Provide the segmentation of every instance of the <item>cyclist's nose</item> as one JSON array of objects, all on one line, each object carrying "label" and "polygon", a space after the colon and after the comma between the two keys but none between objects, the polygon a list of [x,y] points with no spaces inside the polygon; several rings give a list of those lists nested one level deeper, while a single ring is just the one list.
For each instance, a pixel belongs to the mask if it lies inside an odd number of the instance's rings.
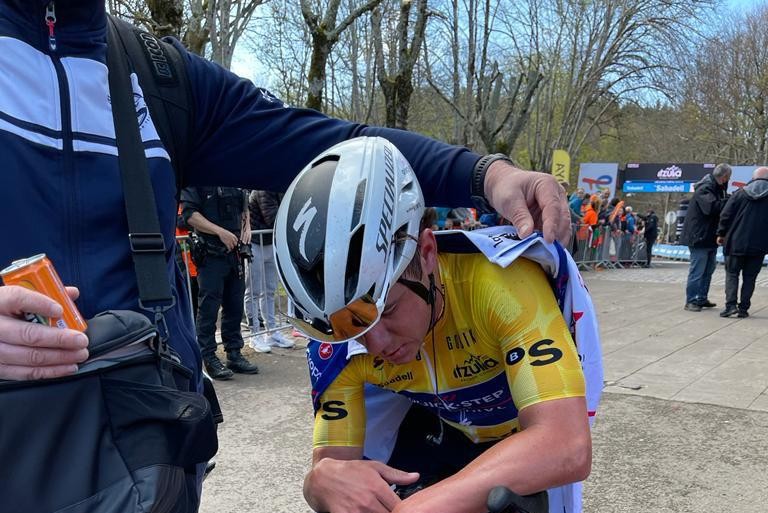
[{"label": "cyclist's nose", "polygon": [[382,322],[380,322],[363,336],[363,345],[365,346],[369,353],[375,356],[380,356],[387,345],[390,339],[387,333],[387,331]]}]

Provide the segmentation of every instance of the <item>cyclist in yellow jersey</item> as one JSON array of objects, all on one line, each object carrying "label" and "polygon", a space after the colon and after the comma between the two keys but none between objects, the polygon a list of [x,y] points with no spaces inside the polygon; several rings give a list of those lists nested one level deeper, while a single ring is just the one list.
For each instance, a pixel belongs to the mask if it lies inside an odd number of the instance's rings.
[{"label": "cyclist in yellow jersey", "polygon": [[[293,320],[297,327],[324,344],[315,347],[316,361],[334,359],[341,368],[316,399],[319,409],[315,417],[313,467],[305,479],[304,496],[315,511],[346,512],[420,512],[463,513],[482,512],[489,491],[500,484],[524,495],[586,478],[591,467],[591,441],[585,399],[584,379],[576,348],[546,276],[539,265],[523,258],[502,269],[479,253],[440,253],[432,230],[419,228],[423,205],[420,190],[407,163],[392,145],[381,139],[364,138],[343,143],[318,156],[292,183],[278,213],[275,231],[275,249],[280,277],[302,317]],[[414,404],[403,423],[389,465],[363,459],[366,419],[364,388],[366,382],[404,395]],[[389,484],[408,485],[421,479],[431,485],[401,501]],[[368,352],[339,359],[339,343],[355,338]],[[313,365],[310,359],[311,373],[331,372]]]}]

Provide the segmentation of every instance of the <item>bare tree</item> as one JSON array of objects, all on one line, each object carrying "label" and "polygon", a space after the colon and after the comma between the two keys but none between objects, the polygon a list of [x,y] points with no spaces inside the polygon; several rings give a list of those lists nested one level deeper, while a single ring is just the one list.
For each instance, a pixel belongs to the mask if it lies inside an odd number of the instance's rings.
[{"label": "bare tree", "polygon": [[361,5],[357,6],[348,13],[341,22],[337,24],[337,20],[342,0],[328,0],[324,15],[320,10],[320,5],[311,5],[310,0],[300,0],[301,11],[310,33],[312,44],[311,58],[307,76],[309,90],[306,107],[322,111],[323,101],[323,92],[326,80],[326,71],[328,60],[334,45],[338,42],[340,35],[358,18],[375,8],[383,0],[369,0]]},{"label": "bare tree", "polygon": [[653,91],[658,95],[670,94],[672,88],[667,79],[674,69],[670,56],[696,33],[703,12],[715,3],[709,0],[599,0],[592,2],[538,2],[543,12],[537,19],[551,22],[546,26],[540,26],[536,42],[546,63],[545,67],[546,83],[543,93],[535,101],[534,123],[529,126],[528,149],[532,166],[541,169],[549,169],[552,149],[563,148],[573,154],[577,152],[592,129],[604,121],[611,105]]},{"label": "bare tree", "polygon": [[270,89],[290,105],[304,105],[308,91],[306,77],[310,59],[311,41],[308,29],[302,17],[298,3],[293,0],[271,0],[259,14],[259,18],[249,30],[246,47],[253,53],[257,54],[261,64],[270,70],[269,81]]},{"label": "bare tree", "polygon": [[[450,5],[441,11],[451,13],[440,16],[443,23],[436,26],[424,57],[425,72],[428,83],[454,114],[454,142],[485,151],[510,151],[525,125],[533,98],[542,80],[535,52],[515,40],[523,30],[508,35],[496,28],[499,12],[513,9],[509,2],[492,2],[488,0],[450,0]],[[526,18],[525,23],[534,25],[530,18]],[[450,41],[449,48],[445,47],[444,41]]]},{"label": "bare tree", "polygon": [[681,100],[678,107],[694,114],[696,121],[690,133],[691,139],[698,138],[705,142],[704,157],[714,160],[725,160],[737,163],[768,163],[768,80],[765,73],[768,68],[768,36],[763,28],[768,21],[768,6],[762,5],[752,10],[722,17],[714,34],[706,43],[697,47],[682,72]]},{"label": "bare tree", "polygon": [[[372,17],[373,40],[375,49],[377,74],[384,98],[386,126],[404,129],[408,128],[408,116],[411,98],[414,90],[412,81],[413,73],[422,45],[428,17],[427,0],[416,0],[416,12],[412,13],[412,0],[401,0],[392,43],[388,46],[396,56],[385,57],[382,29],[383,10],[379,7],[374,9]],[[409,30],[412,15],[415,20],[412,36]]]},{"label": "bare tree", "polygon": [[238,41],[250,23],[255,9],[268,0],[109,0],[108,5],[110,12],[130,20],[159,36],[171,35],[180,39],[190,51],[203,55],[209,46],[209,58],[227,68],[231,66],[232,56]]}]

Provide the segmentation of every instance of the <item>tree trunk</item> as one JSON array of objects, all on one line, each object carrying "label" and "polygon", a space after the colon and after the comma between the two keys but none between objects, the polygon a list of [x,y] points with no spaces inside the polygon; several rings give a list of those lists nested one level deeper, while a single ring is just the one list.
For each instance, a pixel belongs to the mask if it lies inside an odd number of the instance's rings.
[{"label": "tree trunk", "polygon": [[147,5],[149,9],[152,20],[152,30],[157,37],[171,36],[179,38],[182,32],[183,20],[183,6],[181,0],[147,0]]}]

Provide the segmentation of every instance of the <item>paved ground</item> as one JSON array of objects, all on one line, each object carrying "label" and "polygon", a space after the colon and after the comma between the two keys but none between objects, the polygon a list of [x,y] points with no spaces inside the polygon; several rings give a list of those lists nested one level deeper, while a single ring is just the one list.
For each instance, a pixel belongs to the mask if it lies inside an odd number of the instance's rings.
[{"label": "paved ground", "polygon": [[[686,265],[672,262],[657,264],[657,268],[588,272],[584,274],[595,299],[601,324],[607,385],[595,427],[593,472],[586,484],[584,510],[593,513],[660,513],[713,512],[765,513],[768,509],[768,271],[761,274],[749,319],[720,319],[716,309],[697,313],[682,311]],[[205,484],[202,513],[307,513],[301,494],[302,476],[308,467],[312,420],[303,350],[276,350],[268,355],[252,355],[263,371],[257,376],[241,376],[217,386],[228,421],[221,428],[221,445],[217,468]],[[721,265],[714,276],[710,299],[722,304],[723,276]]]}]

